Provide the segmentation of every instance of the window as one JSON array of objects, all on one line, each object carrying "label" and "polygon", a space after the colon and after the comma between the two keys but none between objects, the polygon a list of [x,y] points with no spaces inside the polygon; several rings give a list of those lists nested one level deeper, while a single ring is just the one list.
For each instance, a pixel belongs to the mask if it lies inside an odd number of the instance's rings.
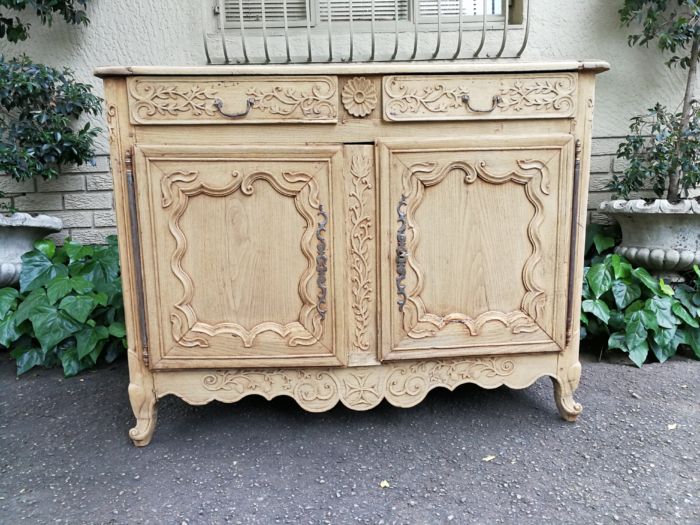
[{"label": "window", "polygon": [[[486,15],[495,20],[503,20],[504,0],[435,0],[240,0],[224,0],[224,11],[226,27],[240,27],[241,21],[240,11],[242,6],[243,16],[243,23],[246,28],[262,27],[263,21],[266,28],[285,27],[284,13],[286,8],[286,22],[288,27],[306,26],[307,12],[309,12],[309,25],[314,27],[328,22],[328,13],[330,5],[331,23],[348,22],[351,17],[353,22],[393,22],[397,21],[413,24],[421,24],[436,23],[439,18],[446,23],[459,21],[461,7],[462,20],[482,19],[486,7]],[[511,7],[514,0],[509,0]],[[510,23],[517,22],[511,19]]]}]

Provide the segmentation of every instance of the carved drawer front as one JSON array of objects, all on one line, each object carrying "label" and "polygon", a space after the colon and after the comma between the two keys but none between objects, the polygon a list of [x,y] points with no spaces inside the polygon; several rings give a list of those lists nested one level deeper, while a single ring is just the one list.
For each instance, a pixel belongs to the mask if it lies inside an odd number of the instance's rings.
[{"label": "carved drawer front", "polygon": [[172,78],[136,77],[127,80],[131,124],[251,124],[274,123],[337,123],[338,107],[337,78],[332,76],[301,76],[297,77],[237,77],[227,80],[223,77],[176,77]]},{"label": "carved drawer front", "polygon": [[344,222],[342,187],[342,147],[331,145],[226,147],[145,146],[135,148],[135,171],[150,360],[151,368],[208,368],[250,366],[294,366],[339,365],[345,363],[345,345],[338,344],[337,309],[342,309],[343,272],[336,254],[343,254]]},{"label": "carved drawer front", "polygon": [[572,209],[571,191],[574,166],[573,138],[569,134],[527,137],[490,137],[409,141],[379,141],[381,214],[382,350],[384,359],[461,356],[466,355],[560,351],[565,345],[570,225]]},{"label": "carved drawer front", "polygon": [[508,75],[388,76],[383,78],[383,107],[384,119],[390,121],[412,121],[539,118],[572,118],[576,110],[577,78],[575,74],[562,73],[532,76]]}]

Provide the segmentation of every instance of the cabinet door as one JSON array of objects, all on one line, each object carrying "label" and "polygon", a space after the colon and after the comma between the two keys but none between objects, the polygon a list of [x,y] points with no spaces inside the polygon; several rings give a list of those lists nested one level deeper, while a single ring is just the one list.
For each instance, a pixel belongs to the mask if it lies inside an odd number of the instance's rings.
[{"label": "cabinet door", "polygon": [[565,346],[567,284],[574,161],[574,140],[569,134],[525,137],[467,137],[460,139],[382,141],[378,143],[380,174],[382,277],[382,358],[392,359],[510,353],[557,352]]},{"label": "cabinet door", "polygon": [[341,276],[334,253],[343,253],[336,245],[344,239],[342,215],[336,220],[335,210],[342,210],[342,147],[300,145],[223,147],[143,146],[135,148],[135,179],[151,368],[204,368],[250,366],[295,366],[338,365],[344,362],[343,346],[336,341],[337,309],[343,306],[336,293]]}]

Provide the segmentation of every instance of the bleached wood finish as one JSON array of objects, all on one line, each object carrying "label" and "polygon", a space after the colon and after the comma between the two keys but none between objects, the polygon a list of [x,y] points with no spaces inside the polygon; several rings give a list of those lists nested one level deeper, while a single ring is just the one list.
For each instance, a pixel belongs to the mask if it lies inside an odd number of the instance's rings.
[{"label": "bleached wood finish", "polygon": [[[261,68],[103,69],[111,147],[129,345],[130,399],[137,422],[129,434],[136,445],[147,445],[155,428],[157,399],[172,393],[195,405],[215,400],[233,402],[248,394],[292,396],[307,411],[326,411],[339,402],[355,410],[367,410],[385,399],[397,406],[413,406],[435,387],[451,388],[470,382],[486,387],[525,388],[543,375],[553,378],[556,403],[563,418],[573,421],[582,409],[572,398],[582,371],[578,359],[578,322],[595,72],[605,68],[601,63],[524,65],[486,64],[481,72],[473,64],[407,65],[339,65]],[[461,104],[425,103],[390,115],[397,79],[408,89],[422,94],[438,74],[443,90],[453,90]],[[310,93],[327,108],[316,112],[311,105],[254,107],[239,117],[241,98],[271,88],[273,93]],[[541,96],[481,114],[475,110],[508,86],[545,86]],[[552,80],[567,88],[561,99],[545,101]],[[468,92],[472,109],[463,103]]]}]

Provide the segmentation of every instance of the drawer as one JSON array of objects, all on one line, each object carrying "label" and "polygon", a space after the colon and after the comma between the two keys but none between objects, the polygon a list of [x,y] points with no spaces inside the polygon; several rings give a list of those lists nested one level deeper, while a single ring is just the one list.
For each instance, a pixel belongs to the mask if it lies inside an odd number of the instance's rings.
[{"label": "drawer", "polygon": [[577,82],[575,74],[519,75],[385,76],[383,80],[383,114],[386,121],[480,120],[550,118],[571,118],[575,115],[577,98]]},{"label": "drawer", "polygon": [[181,77],[175,78],[133,77],[127,79],[131,123],[152,125],[302,123],[336,123],[338,113],[337,76],[300,76],[296,77],[237,77],[233,80],[226,80],[219,77]]}]

